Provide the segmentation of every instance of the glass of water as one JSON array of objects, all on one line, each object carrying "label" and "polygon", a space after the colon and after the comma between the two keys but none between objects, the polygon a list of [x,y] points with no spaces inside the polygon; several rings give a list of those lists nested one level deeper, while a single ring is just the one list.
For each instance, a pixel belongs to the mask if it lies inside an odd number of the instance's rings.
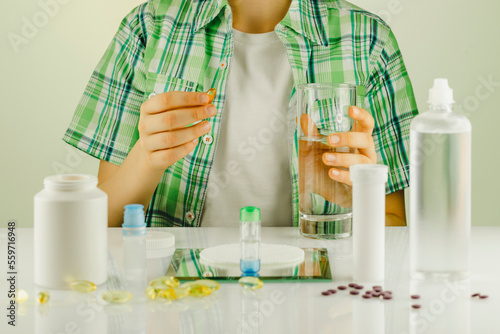
[{"label": "glass of water", "polygon": [[[327,142],[328,135],[335,133],[350,131],[353,125],[353,121],[348,114],[349,107],[356,105],[356,86],[348,84],[333,84],[320,83],[316,84],[298,85],[297,134],[298,138],[299,180],[299,229],[302,236],[321,239],[338,239],[351,236],[352,230],[352,187],[331,179],[328,174],[330,167],[323,163],[323,154],[336,152],[349,153],[354,153],[354,150],[347,147],[330,147]],[[349,170],[347,168],[335,167],[339,169]]]}]

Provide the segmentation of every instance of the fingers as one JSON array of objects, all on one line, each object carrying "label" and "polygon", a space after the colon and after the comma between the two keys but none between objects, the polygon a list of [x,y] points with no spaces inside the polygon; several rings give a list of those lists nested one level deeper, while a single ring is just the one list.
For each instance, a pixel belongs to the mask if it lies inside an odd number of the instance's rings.
[{"label": "fingers", "polygon": [[355,106],[351,106],[349,109],[349,114],[352,119],[356,121],[353,127],[352,131],[361,132],[371,135],[373,131],[374,127],[374,118],[370,113],[365,110]]},{"label": "fingers", "polygon": [[332,134],[328,136],[328,144],[332,147],[346,147],[361,149],[368,149],[374,147],[373,139],[371,134],[360,132],[344,132]]},{"label": "fingers", "polygon": [[346,184],[352,186],[352,182],[350,180],[350,176],[349,171],[333,168],[331,168],[328,173],[330,178],[338,182]]},{"label": "fingers", "polygon": [[303,132],[305,136],[310,137],[312,137],[321,136],[316,125],[312,119],[306,114],[302,114],[300,118],[301,126]]},{"label": "fingers", "polygon": [[369,164],[374,163],[366,156],[361,154],[339,153],[325,153],[322,158],[325,165],[332,166],[349,168],[351,165],[362,164]]},{"label": "fingers", "polygon": [[174,148],[167,149],[163,150],[159,150],[151,153],[150,160],[152,165],[159,166],[166,168],[172,165],[179,160],[183,158],[188,154],[196,147],[198,143],[198,138],[189,142],[183,144]]},{"label": "fingers", "polygon": [[172,92],[167,92],[163,93],[153,96],[142,104],[141,109],[141,113],[150,114],[154,114],[168,110],[172,110],[174,109],[192,107],[204,105],[210,102],[213,97],[208,95],[207,93],[191,92],[185,92],[176,91]]},{"label": "fingers", "polygon": [[185,109],[179,109],[167,111],[161,113],[150,115],[141,119],[139,123],[139,131],[144,134],[153,134],[165,131],[167,131],[184,127],[189,124],[214,116],[217,112],[216,108],[210,104],[209,105]]},{"label": "fingers", "polygon": [[172,131],[167,131],[154,134],[150,136],[145,137],[144,142],[145,148],[149,151],[155,151],[167,149],[176,147],[182,145],[191,141],[209,132],[211,128],[210,122],[205,121],[194,126],[180,129]]}]

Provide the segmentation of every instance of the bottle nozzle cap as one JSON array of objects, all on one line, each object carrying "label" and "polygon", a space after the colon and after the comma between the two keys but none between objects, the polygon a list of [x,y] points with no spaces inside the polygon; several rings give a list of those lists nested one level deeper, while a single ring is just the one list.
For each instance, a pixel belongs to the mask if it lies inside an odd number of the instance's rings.
[{"label": "bottle nozzle cap", "polygon": [[434,80],[434,85],[429,91],[429,98],[428,103],[432,105],[449,105],[454,103],[453,96],[453,90],[449,87],[448,80],[443,78],[438,78]]},{"label": "bottle nozzle cap", "polygon": [[145,225],[144,206],[140,204],[131,204],[125,206],[124,218],[123,227],[133,228],[136,227],[144,227]]},{"label": "bottle nozzle cap", "polygon": [[245,207],[241,208],[240,213],[240,221],[243,222],[254,222],[259,221],[261,220],[261,216],[260,209],[256,207],[250,206]]}]

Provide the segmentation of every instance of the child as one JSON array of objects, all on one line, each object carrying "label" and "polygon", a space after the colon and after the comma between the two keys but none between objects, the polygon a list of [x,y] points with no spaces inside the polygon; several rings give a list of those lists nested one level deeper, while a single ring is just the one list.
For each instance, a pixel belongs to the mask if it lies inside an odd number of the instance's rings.
[{"label": "child", "polygon": [[[329,145],[356,148],[357,154],[339,153],[323,155],[323,163],[331,167],[322,179],[350,184],[348,166],[361,163],[382,163],[389,166],[390,173],[386,191],[386,225],[405,225],[404,189],[409,183],[407,151],[409,124],[418,112],[411,84],[396,40],[389,27],[379,18],[343,0],[252,0],[209,0],[205,1],[153,0],[139,6],[126,16],[106,52],[95,69],[64,138],[70,144],[101,160],[98,176],[99,186],[109,196],[109,226],[120,226],[124,204],[139,203],[147,207],[147,226],[236,226],[238,208],[248,205],[259,206],[265,219],[262,226],[290,226],[298,224],[297,159],[287,145],[293,143],[296,111],[294,101],[296,85],[313,82],[343,82],[358,85],[365,109],[351,107],[349,114],[358,123],[352,131],[328,136]],[[204,92],[215,87],[215,98]]]}]

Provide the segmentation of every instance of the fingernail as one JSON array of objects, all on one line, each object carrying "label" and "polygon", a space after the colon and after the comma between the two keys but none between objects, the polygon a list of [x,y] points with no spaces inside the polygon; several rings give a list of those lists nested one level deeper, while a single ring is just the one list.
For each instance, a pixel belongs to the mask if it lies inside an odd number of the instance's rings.
[{"label": "fingernail", "polygon": [[199,95],[198,99],[200,103],[207,103],[209,101],[209,97],[205,94],[199,94]]},{"label": "fingernail", "polygon": [[213,116],[215,115],[217,111],[215,107],[212,105],[210,105],[206,107],[206,112],[208,116]]},{"label": "fingernail", "polygon": [[207,122],[203,124],[202,127],[203,130],[206,131],[210,130],[211,126],[210,123]]},{"label": "fingernail", "polygon": [[336,135],[331,135],[329,139],[330,139],[330,143],[335,144],[340,142],[340,137]]},{"label": "fingernail", "polygon": [[359,113],[359,109],[357,107],[353,106],[353,115],[357,116]]},{"label": "fingernail", "polygon": [[212,88],[210,89],[205,93],[212,96],[215,95],[216,91],[216,89],[214,88]]},{"label": "fingernail", "polygon": [[333,154],[326,154],[326,160],[332,162],[336,160],[336,156]]},{"label": "fingernail", "polygon": [[195,144],[199,143],[198,142],[198,139],[194,139],[192,142]]},{"label": "fingernail", "polygon": [[331,174],[334,176],[338,176],[340,174],[338,170],[334,169],[331,169]]}]

